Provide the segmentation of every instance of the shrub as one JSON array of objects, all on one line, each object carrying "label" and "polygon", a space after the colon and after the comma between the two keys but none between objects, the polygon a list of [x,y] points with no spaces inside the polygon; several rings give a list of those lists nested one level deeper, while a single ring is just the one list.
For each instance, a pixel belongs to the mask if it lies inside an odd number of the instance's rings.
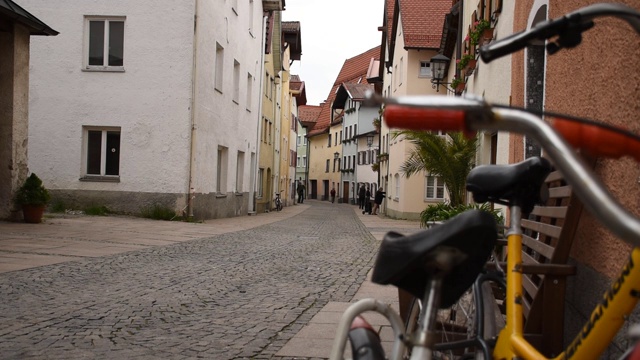
[{"label": "shrub", "polygon": [[472,209],[476,209],[488,212],[492,214],[498,224],[504,224],[504,219],[500,211],[496,209],[491,209],[490,203],[478,204],[462,204],[454,207],[447,202],[429,206],[421,212],[421,227],[426,227],[431,223],[436,222],[445,221],[465,211]]},{"label": "shrub", "polygon": [[16,194],[15,201],[18,205],[46,205],[50,200],[50,195],[47,189],[43,185],[42,180],[33,172],[25,181],[23,185],[19,188]]},{"label": "shrub", "polygon": [[106,206],[102,205],[92,205],[88,207],[83,211],[88,215],[103,216],[109,215],[108,214],[112,213]]},{"label": "shrub", "polygon": [[158,220],[172,220],[177,217],[174,209],[156,204],[154,206],[146,208],[141,211],[141,216],[145,218],[153,219]]}]

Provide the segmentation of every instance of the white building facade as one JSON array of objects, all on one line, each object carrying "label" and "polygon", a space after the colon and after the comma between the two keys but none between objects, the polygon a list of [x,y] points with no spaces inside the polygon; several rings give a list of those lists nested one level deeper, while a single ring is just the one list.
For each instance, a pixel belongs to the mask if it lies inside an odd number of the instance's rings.
[{"label": "white building facade", "polygon": [[258,128],[263,60],[263,1],[174,1],[134,2],[119,0],[98,3],[75,0],[60,0],[53,6],[46,0],[18,0],[20,4],[53,21],[61,33],[53,42],[33,41],[32,46],[32,72],[31,76],[29,168],[40,176],[56,200],[72,207],[100,205],[118,212],[137,213],[152,206],[164,206],[200,219],[245,215],[253,206],[255,184]]}]

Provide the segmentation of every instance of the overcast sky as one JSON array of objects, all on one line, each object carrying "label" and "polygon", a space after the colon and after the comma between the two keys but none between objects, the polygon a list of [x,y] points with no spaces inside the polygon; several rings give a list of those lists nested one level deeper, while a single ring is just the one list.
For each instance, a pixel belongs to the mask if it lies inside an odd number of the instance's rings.
[{"label": "overcast sky", "polygon": [[294,61],[290,73],[299,75],[301,80],[305,82],[307,101],[307,105],[317,105],[326,99],[337,76],[345,60],[360,54],[381,44],[381,33],[376,29],[382,25],[383,17],[384,0],[286,0],[283,15],[283,21],[299,21],[301,28],[302,55],[300,61]]}]

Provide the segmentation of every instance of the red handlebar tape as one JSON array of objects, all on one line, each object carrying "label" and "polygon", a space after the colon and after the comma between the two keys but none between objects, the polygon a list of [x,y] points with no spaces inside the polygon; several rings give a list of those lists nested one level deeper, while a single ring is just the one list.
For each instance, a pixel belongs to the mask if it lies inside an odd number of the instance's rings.
[{"label": "red handlebar tape", "polygon": [[569,144],[576,148],[583,149],[591,155],[597,157],[618,158],[627,155],[633,157],[636,161],[640,162],[640,137],[634,135],[623,130],[614,128],[604,124],[589,122],[574,121],[569,119],[552,118],[552,127],[565,138]]},{"label": "red handlebar tape", "polygon": [[412,107],[389,104],[385,106],[384,115],[384,119],[387,125],[392,128],[400,128],[414,130],[426,130],[435,131],[439,130],[446,131],[466,131],[465,118],[465,112],[462,110],[447,110],[441,109]]}]

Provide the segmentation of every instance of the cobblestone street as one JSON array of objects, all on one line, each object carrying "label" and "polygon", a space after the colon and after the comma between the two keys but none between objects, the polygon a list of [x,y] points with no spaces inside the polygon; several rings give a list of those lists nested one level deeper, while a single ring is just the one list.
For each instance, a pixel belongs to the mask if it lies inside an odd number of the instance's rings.
[{"label": "cobblestone street", "polygon": [[253,228],[170,245],[159,246],[107,256],[90,258],[0,274],[0,353],[3,359],[31,358],[74,359],[108,358],[113,359],[183,359],[194,358],[227,359],[246,358],[271,359],[328,301],[350,301],[372,266],[378,242],[358,218],[352,206],[313,201],[308,209],[287,219]]}]

